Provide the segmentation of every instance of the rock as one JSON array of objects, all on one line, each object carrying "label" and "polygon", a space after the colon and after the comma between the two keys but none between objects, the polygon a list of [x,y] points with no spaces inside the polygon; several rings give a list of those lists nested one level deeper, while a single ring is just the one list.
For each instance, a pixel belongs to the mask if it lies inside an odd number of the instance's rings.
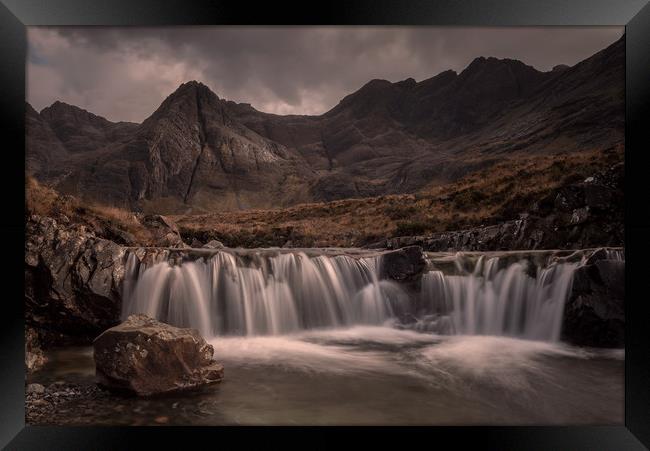
[{"label": "rock", "polygon": [[588,220],[589,216],[589,207],[583,207],[585,208],[580,208],[573,210],[570,222],[573,225],[577,225],[585,223]]},{"label": "rock", "polygon": [[202,246],[203,248],[214,249],[221,249],[225,247],[220,241],[216,240],[212,240]]},{"label": "rock", "polygon": [[592,182],[593,183],[585,183],[584,185],[585,203],[589,208],[594,209],[606,210],[612,207],[615,196],[615,194],[611,188],[605,185]]},{"label": "rock", "polygon": [[178,229],[173,221],[162,215],[145,215],[141,220],[142,225],[146,227],[154,235],[154,241],[158,246],[163,247],[183,248],[188,247],[183,241]]},{"label": "rock", "polygon": [[426,266],[426,262],[421,246],[410,246],[391,252],[384,254],[381,259],[381,271],[383,276],[400,282],[412,280],[419,276]]},{"label": "rock", "polygon": [[27,388],[26,392],[29,394],[41,394],[45,393],[45,388],[42,384],[32,383],[27,386]]},{"label": "rock", "polygon": [[44,353],[43,353],[38,335],[34,329],[28,327],[25,330],[25,365],[27,373],[33,372],[41,368],[45,364],[46,360]]},{"label": "rock", "polygon": [[606,259],[607,255],[606,251],[602,249],[597,251],[587,260],[586,264],[576,270],[570,295],[565,306],[562,331],[562,339],[571,343],[578,345],[601,347],[624,347],[625,314],[624,310],[625,268],[625,261]]},{"label": "rock", "polygon": [[103,228],[103,232],[102,236],[124,246],[135,246],[139,243],[135,236],[131,233],[111,225],[107,225]]},{"label": "rock", "polygon": [[125,248],[109,240],[98,238],[83,225],[61,225],[55,219],[33,215],[27,222],[25,248],[25,285],[26,319],[29,326],[56,334],[61,333],[87,341],[101,331],[117,323],[121,307],[121,292],[124,275]]},{"label": "rock", "polygon": [[440,232],[425,237],[415,236],[405,236],[389,238],[384,242],[387,249],[396,249],[411,245],[421,245],[424,250],[434,252],[457,251],[476,251],[554,249],[582,249],[600,246],[621,247],[624,243],[623,181],[624,175],[624,165],[617,164],[582,181],[560,187],[533,204],[530,211],[518,214],[519,219],[506,220],[498,224],[470,228],[462,230]]},{"label": "rock", "polygon": [[388,247],[387,244],[387,240],[383,240],[379,241],[373,242],[364,246],[365,248],[370,249],[384,249]]},{"label": "rock", "polygon": [[191,247],[194,248],[199,248],[203,247],[203,243],[197,239],[195,238],[192,239]]},{"label": "rock", "polygon": [[143,315],[130,315],[126,321],[106,331],[96,338],[93,344],[97,380],[99,385],[110,389],[129,392],[142,396],[176,391],[221,381],[223,377],[223,367],[213,360],[213,347],[205,342],[196,330],[177,328],[160,322]]},{"label": "rock", "polygon": [[576,184],[577,185],[570,185],[560,188],[558,191],[554,202],[555,208],[561,211],[570,212],[583,206],[585,201],[585,196],[582,187]]}]

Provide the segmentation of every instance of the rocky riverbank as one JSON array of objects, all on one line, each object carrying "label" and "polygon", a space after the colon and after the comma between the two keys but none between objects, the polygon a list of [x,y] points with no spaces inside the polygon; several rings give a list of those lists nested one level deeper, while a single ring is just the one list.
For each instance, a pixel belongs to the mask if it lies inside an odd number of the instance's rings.
[{"label": "rocky riverbank", "polygon": [[[75,224],[62,224],[51,218],[34,216],[28,219],[27,229],[25,263],[26,291],[26,322],[29,329],[26,363],[28,368],[40,365],[39,348],[71,344],[88,344],[101,333],[119,323],[127,252],[133,252],[140,258],[149,258],[152,254],[151,250],[128,248],[98,236],[83,225]],[[578,271],[573,292],[568,302],[563,337],[571,342],[594,346],[623,346],[623,319],[624,262],[611,262],[606,252],[595,252],[587,265]],[[401,284],[412,293],[418,290],[420,278],[426,266],[423,251],[432,246],[409,246],[383,253],[383,276]],[[212,249],[201,250],[179,249],[173,252],[178,262],[216,251]]]},{"label": "rocky riverbank", "polygon": [[[60,425],[66,423],[66,416],[76,423],[83,422],[84,417],[94,415],[97,404],[103,401],[109,401],[111,397],[110,393],[94,384],[80,384],[61,381],[57,381],[46,386],[36,383],[26,385],[25,410],[25,419],[27,424],[37,424],[42,425],[55,424]],[[119,413],[118,402],[116,406],[116,413]]]},{"label": "rocky riverbank", "polygon": [[587,179],[557,189],[531,205],[528,211],[520,214],[520,218],[506,221],[497,224],[439,233],[423,236],[406,236],[391,238],[374,243],[369,247],[376,248],[397,249],[405,246],[420,245],[424,250],[433,252],[460,251],[530,250],[539,249],[582,249],[603,246],[622,247],[624,242],[623,201],[624,168],[620,163]]},{"label": "rocky riverbank", "polygon": [[[87,344],[105,330],[119,323],[127,252],[132,251],[140,258],[152,254],[151,249],[142,245],[173,249],[178,261],[192,258],[198,252],[213,252],[224,245],[217,241],[206,243],[194,240],[191,246],[185,243],[173,221],[161,215],[136,215],[111,221],[79,206],[69,205],[73,200],[50,193],[54,197],[47,215],[29,214],[26,219],[25,260],[26,367],[30,371],[42,365],[44,359],[40,348],[74,344]],[[385,252],[383,275],[405,286],[412,292],[416,290],[424,267],[423,251],[488,251],[518,249],[570,249],[595,247],[603,245],[620,246],[623,242],[622,206],[623,190],[623,165],[615,165],[586,179],[561,187],[531,205],[529,211],[520,218],[493,225],[430,235],[392,238],[372,244],[372,251]],[[623,262],[591,263],[577,272],[574,291],[568,303],[564,337],[567,341],[596,346],[623,346]],[[192,247],[204,247],[203,251],[193,251]]]}]

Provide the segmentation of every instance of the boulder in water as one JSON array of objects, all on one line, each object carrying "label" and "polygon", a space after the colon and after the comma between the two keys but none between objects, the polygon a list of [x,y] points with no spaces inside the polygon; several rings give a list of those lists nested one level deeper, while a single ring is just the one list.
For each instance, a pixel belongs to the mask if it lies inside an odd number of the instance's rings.
[{"label": "boulder in water", "polygon": [[130,315],[126,321],[102,333],[94,342],[94,355],[98,384],[110,389],[129,392],[142,396],[146,396],[191,388],[221,381],[223,377],[223,367],[213,359],[213,347],[206,342],[195,329],[176,328],[143,315]]},{"label": "boulder in water", "polygon": [[395,251],[384,254],[381,261],[382,273],[386,277],[399,282],[410,281],[418,277],[422,272],[427,264],[420,246],[409,246]]}]

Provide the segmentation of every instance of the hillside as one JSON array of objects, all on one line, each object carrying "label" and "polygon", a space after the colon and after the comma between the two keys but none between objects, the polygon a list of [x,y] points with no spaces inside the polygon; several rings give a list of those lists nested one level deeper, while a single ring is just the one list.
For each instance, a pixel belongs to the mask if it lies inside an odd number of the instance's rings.
[{"label": "hillside", "polygon": [[[139,246],[185,246],[200,247],[212,240],[217,240],[230,247],[328,247],[371,246],[397,237],[432,236],[439,233],[500,224],[523,217],[540,217],[575,234],[562,247],[623,245],[623,211],[621,199],[606,198],[605,208],[582,208],[585,201],[577,199],[576,188],[589,178],[615,170],[614,177],[622,171],[623,153],[620,147],[617,151],[589,151],[560,157],[544,156],[514,160],[467,176],[454,183],[426,187],[414,194],[392,195],[303,204],[281,209],[257,209],[196,215],[183,215],[164,217],[132,212],[99,204],[90,205],[70,196],[62,196],[32,179],[28,180],[26,214],[53,218],[62,223],[81,224],[98,236],[126,245]],[[623,196],[621,181],[616,181],[616,196]],[[572,217],[580,214],[578,223]],[[604,194],[597,192],[597,201]]]}]

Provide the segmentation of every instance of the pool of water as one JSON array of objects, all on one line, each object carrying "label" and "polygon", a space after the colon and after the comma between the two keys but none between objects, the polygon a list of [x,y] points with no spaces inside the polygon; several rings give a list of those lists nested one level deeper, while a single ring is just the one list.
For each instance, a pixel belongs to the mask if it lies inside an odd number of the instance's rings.
[{"label": "pool of water", "polygon": [[[563,344],[490,336],[441,336],[381,326],[359,326],[345,329],[312,331],[282,336],[213,339],[215,358],[225,366],[225,377],[222,383],[190,392],[149,399],[112,395],[93,400],[74,400],[62,405],[49,422],[59,424],[138,425],[161,424],[190,425],[421,425],[622,424],[624,419],[624,351],[578,348]],[[29,377],[29,381],[47,385],[57,381],[92,384],[94,380],[94,366],[91,348],[69,348],[51,352],[45,368]]]}]

